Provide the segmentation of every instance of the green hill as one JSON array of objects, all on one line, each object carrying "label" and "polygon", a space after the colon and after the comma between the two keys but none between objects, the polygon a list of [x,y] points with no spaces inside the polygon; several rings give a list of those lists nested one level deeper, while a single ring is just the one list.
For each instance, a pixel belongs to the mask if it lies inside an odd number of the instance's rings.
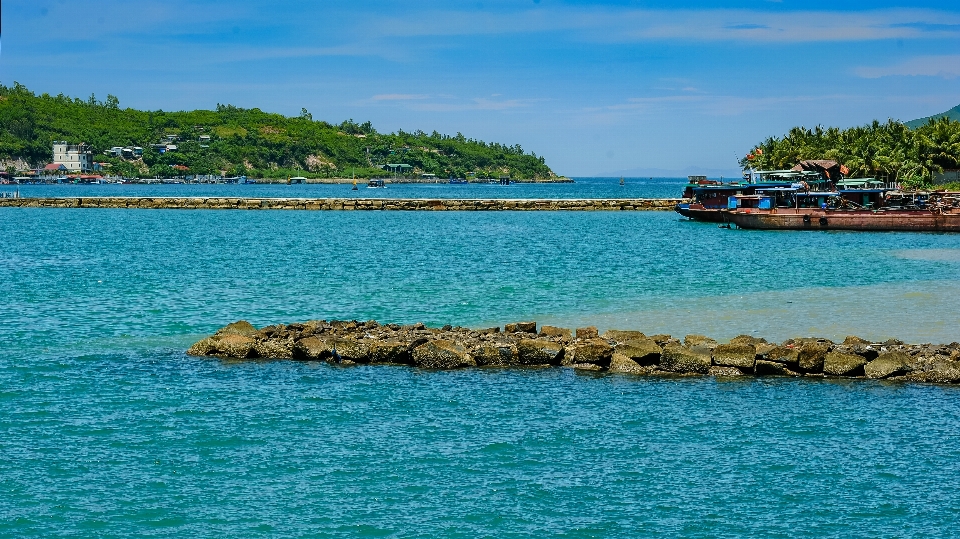
[{"label": "green hill", "polygon": [[931,120],[934,120],[945,117],[955,121],[960,121],[960,105],[959,105],[943,113],[928,117],[913,120],[905,123],[906,126],[911,129],[915,129],[926,124]]},{"label": "green hill", "polygon": [[[431,173],[443,178],[452,175],[462,177],[473,171],[479,178],[509,175],[515,179],[541,179],[555,176],[542,157],[526,153],[521,146],[492,143],[437,133],[378,133],[369,122],[359,124],[351,120],[336,124],[313,120],[305,108],[297,118],[229,105],[218,105],[216,109],[174,112],[121,109],[117,97],[111,96],[101,102],[93,96],[86,100],[64,96],[36,95],[16,82],[13,87],[0,86],[0,160],[22,159],[34,166],[43,166],[52,160],[51,142],[61,139],[72,144],[87,143],[94,152],[96,161],[110,163],[110,173],[142,177],[169,176],[172,166],[189,169],[180,174],[220,174],[278,178],[296,175],[311,177],[370,177],[385,174],[383,166],[390,164],[408,164],[410,174]],[[142,146],[143,158],[129,159],[104,155],[105,151],[118,147]],[[176,151],[167,151],[158,144],[167,141],[177,146]]]}]

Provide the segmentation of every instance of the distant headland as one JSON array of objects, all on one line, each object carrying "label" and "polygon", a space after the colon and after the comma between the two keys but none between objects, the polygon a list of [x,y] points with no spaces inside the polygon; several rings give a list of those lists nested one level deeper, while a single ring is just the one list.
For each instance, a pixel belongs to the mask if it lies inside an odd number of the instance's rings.
[{"label": "distant headland", "polygon": [[[111,95],[103,102],[92,95],[86,100],[61,95],[36,95],[18,82],[11,87],[0,85],[0,160],[7,172],[40,172],[51,165],[66,172],[97,173],[130,178],[167,178],[173,176],[218,176],[262,178],[403,178],[545,180],[558,178],[541,156],[527,152],[519,145],[480,141],[457,134],[413,132],[379,133],[369,122],[359,123],[349,120],[336,124],[315,120],[305,108],[295,117],[219,104],[216,109],[173,112],[121,109],[118,98]],[[76,163],[55,163],[57,142],[79,154]]]}]

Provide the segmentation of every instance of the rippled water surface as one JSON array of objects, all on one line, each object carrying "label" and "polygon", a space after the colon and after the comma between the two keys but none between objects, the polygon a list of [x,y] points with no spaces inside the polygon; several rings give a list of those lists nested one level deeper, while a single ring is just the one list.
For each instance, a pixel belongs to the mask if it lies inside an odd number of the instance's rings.
[{"label": "rippled water surface", "polygon": [[234,363],[188,357],[182,351],[200,336],[241,317],[259,325],[324,317],[487,326],[523,319],[574,326],[584,324],[726,338],[747,332],[777,340],[797,335],[888,337],[935,342],[959,341],[960,234],[737,231],[681,220],[671,212],[550,213],[286,212],[8,209],[0,209],[0,271],[4,276],[0,306],[0,537],[117,537],[146,536],[494,537],[565,536],[815,537],[954,536],[960,497],[953,485],[960,471],[960,388],[856,381],[660,379],[578,374],[568,370],[475,370],[435,372],[396,367],[343,368],[287,362]]},{"label": "rippled water surface", "polygon": [[184,196],[276,197],[315,198],[325,197],[346,198],[614,198],[679,198],[686,178],[625,178],[623,186],[615,178],[576,178],[574,183],[541,184],[519,183],[506,186],[497,184],[401,183],[389,183],[386,188],[366,188],[366,181],[358,181],[358,190],[353,190],[350,184],[130,184],[76,185],[72,184],[24,185],[16,187],[23,196]]}]

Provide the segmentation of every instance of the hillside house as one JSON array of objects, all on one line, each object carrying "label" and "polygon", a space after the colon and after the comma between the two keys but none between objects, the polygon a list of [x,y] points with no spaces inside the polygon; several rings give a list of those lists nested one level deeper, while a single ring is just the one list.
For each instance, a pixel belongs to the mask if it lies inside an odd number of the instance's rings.
[{"label": "hillside house", "polygon": [[55,141],[53,144],[53,164],[61,164],[69,171],[74,171],[85,172],[92,171],[93,165],[92,152],[86,144],[72,145],[64,141]]}]

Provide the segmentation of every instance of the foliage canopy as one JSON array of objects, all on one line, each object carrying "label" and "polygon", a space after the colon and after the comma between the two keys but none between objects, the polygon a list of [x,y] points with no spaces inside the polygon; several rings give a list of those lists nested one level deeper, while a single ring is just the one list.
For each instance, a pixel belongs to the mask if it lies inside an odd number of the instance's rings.
[{"label": "foliage canopy", "polygon": [[830,159],[845,165],[850,169],[849,177],[872,177],[916,187],[928,185],[933,173],[960,166],[960,122],[941,116],[911,130],[903,123],[891,120],[886,123],[875,121],[869,125],[842,130],[834,127],[825,129],[819,125],[813,129],[794,127],[782,138],[771,137],[753,148],[740,162],[741,167],[765,170],[789,169],[804,159]]},{"label": "foliage canopy", "polygon": [[[64,96],[36,95],[17,82],[11,87],[0,85],[0,159],[23,159],[35,167],[51,161],[51,142],[58,140],[88,144],[96,155],[95,160],[110,163],[112,172],[129,176],[169,176],[174,165],[189,167],[189,174],[219,174],[273,177],[300,175],[311,177],[369,177],[386,174],[381,166],[390,163],[410,164],[415,172],[462,177],[472,171],[482,178],[509,175],[517,179],[547,178],[554,175],[542,157],[526,153],[519,144],[511,146],[436,133],[378,133],[369,122],[358,124],[351,119],[337,125],[315,120],[305,108],[295,117],[218,104],[216,109],[173,112],[121,109],[117,98],[111,95],[99,102],[93,94],[86,100]],[[143,159],[131,160],[103,155],[105,150],[115,147],[143,146]],[[177,137],[177,151],[162,152],[151,147],[171,135]]]}]

